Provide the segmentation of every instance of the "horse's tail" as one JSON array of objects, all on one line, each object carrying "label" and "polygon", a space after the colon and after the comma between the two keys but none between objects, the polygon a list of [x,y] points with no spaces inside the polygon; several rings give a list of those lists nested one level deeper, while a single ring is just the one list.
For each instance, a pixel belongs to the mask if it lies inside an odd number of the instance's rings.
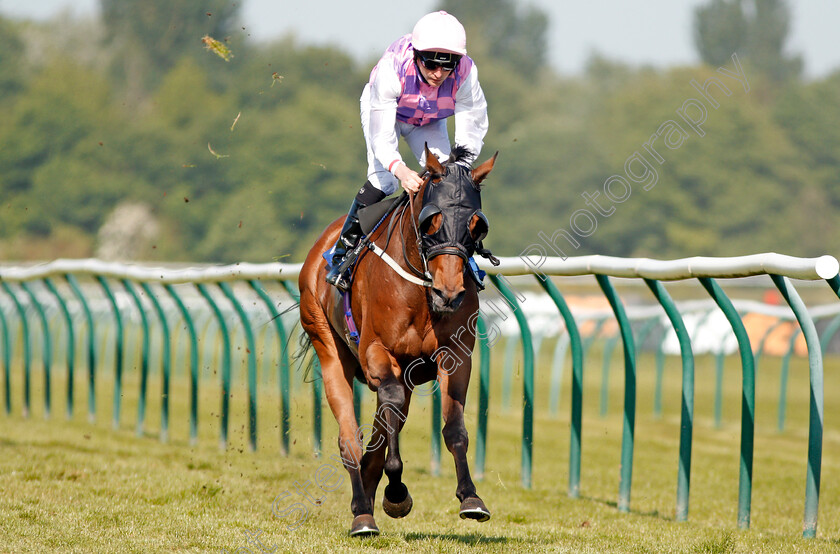
[{"label": "horse's tail", "polygon": [[[305,332],[300,332],[298,339],[298,347],[291,355],[292,363],[295,367],[295,371],[303,370],[303,378],[304,382],[310,382],[321,378],[320,373],[316,376],[312,376],[316,357],[313,344],[310,336]],[[310,352],[313,354],[310,356]]]},{"label": "horse's tail", "polygon": [[[310,351],[314,351],[314,347],[308,334],[301,330],[298,336],[298,344],[296,349],[290,352],[291,341],[287,341],[284,349],[281,355],[285,357],[288,353],[290,364],[295,372],[303,368],[304,382],[311,382],[312,380],[308,378],[314,364],[315,356],[306,357]],[[299,302],[277,314],[276,318],[282,317],[288,313],[299,309]],[[292,336],[300,322],[296,321],[290,330],[288,336]]]}]

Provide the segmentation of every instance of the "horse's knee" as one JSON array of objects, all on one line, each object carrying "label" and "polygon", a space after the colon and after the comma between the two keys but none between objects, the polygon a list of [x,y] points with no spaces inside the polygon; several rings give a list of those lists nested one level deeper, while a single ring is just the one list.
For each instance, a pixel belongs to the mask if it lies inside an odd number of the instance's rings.
[{"label": "horse's knee", "polygon": [[404,411],[406,400],[405,389],[395,380],[384,383],[380,387],[378,391],[379,406],[375,415],[375,418],[379,424],[383,426],[388,434],[398,433],[406,419]]},{"label": "horse's knee", "polygon": [[342,463],[348,471],[351,471],[360,469],[360,463],[363,455],[363,451],[360,444],[355,441],[348,441],[339,436],[338,441],[338,446],[339,454]]},{"label": "horse's knee", "polygon": [[379,386],[378,395],[381,405],[385,406],[387,405],[397,409],[397,410],[401,410],[405,403],[406,399],[405,391],[402,385],[395,379],[390,379],[385,381]]},{"label": "horse's knee", "polygon": [[445,443],[450,450],[459,444],[463,444],[464,448],[468,447],[469,441],[467,429],[462,425],[450,425],[446,424],[442,430],[442,433]]}]

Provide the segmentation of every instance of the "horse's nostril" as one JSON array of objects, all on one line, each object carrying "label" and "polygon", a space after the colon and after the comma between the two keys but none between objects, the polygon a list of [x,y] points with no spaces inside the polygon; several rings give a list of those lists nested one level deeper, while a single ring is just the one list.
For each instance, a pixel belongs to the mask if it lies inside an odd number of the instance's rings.
[{"label": "horse's nostril", "polygon": [[464,297],[466,292],[464,288],[458,291],[447,291],[433,287],[432,289],[433,293],[437,296],[444,306],[449,306],[456,307],[460,304]]}]

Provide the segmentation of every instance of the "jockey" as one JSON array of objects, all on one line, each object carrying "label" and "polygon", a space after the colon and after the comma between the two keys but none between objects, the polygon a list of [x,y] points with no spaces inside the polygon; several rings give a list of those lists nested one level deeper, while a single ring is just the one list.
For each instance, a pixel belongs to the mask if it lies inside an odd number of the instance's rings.
[{"label": "jockey", "polygon": [[425,165],[425,146],[443,162],[451,151],[446,119],[455,115],[455,143],[469,149],[474,156],[466,162],[471,163],[480,153],[488,127],[487,104],[478,80],[478,72],[473,60],[466,55],[466,36],[464,28],[456,18],[443,10],[425,15],[419,20],[410,34],[405,35],[390,45],[371,73],[360,99],[362,128],[367,147],[367,181],[358,192],[351,206],[333,253],[332,263],[326,277],[327,282],[346,292],[350,284],[338,269],[347,253],[354,249],[362,234],[357,211],[381,200],[395,191],[399,183],[407,193],[417,193],[424,180],[402,160],[398,147],[399,137],[403,136],[421,166]]}]

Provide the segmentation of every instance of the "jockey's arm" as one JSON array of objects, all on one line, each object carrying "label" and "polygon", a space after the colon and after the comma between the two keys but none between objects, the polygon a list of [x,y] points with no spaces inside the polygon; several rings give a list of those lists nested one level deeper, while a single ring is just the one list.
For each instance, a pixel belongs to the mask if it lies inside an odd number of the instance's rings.
[{"label": "jockey's arm", "polygon": [[489,125],[486,100],[478,79],[478,68],[474,65],[456,93],[455,100],[455,144],[466,147],[478,157],[483,146],[483,140],[488,130]]},{"label": "jockey's arm", "polygon": [[370,88],[370,127],[369,131],[372,151],[377,160],[397,177],[404,189],[415,192],[420,188],[422,181],[418,174],[404,163],[398,148],[398,135],[396,131],[396,115],[398,100],[402,88],[399,77],[396,72],[388,64],[380,64]]}]

